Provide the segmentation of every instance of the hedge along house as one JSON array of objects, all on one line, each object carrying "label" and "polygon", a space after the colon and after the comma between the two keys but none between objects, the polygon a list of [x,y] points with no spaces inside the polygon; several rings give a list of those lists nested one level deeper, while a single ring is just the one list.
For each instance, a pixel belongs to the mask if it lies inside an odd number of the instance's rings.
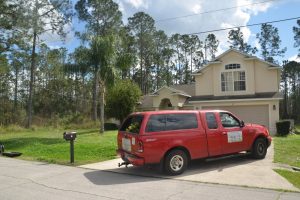
[{"label": "hedge along house", "polygon": [[254,56],[249,55],[233,49],[229,49],[203,67],[197,72],[193,74],[195,78],[195,84],[191,85],[178,85],[161,88],[152,94],[145,96],[140,106],[141,110],[177,109],[218,109],[227,110],[232,112],[247,123],[255,123],[262,124],[268,127],[273,134],[276,132],[276,123],[279,119],[279,102],[282,98],[279,92],[280,76],[281,69],[278,65],[264,61]]}]

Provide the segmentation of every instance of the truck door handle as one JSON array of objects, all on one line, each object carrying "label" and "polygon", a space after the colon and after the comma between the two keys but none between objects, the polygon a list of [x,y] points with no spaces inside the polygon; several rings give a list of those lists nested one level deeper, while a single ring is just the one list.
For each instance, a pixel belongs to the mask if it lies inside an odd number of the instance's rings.
[{"label": "truck door handle", "polygon": [[158,139],[152,138],[148,138],[147,140],[146,138],[146,142],[153,142],[157,140]]},{"label": "truck door handle", "polygon": [[228,133],[224,131],[223,133],[222,131],[222,135],[226,135]]}]

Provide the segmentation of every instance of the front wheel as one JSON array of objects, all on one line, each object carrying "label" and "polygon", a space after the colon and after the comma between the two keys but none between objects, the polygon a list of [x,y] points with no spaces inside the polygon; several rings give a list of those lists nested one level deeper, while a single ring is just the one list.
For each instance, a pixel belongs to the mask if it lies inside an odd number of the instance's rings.
[{"label": "front wheel", "polygon": [[170,175],[178,175],[183,173],[187,167],[187,163],[188,161],[187,156],[185,152],[181,150],[174,150],[170,152],[169,152],[165,159],[164,166],[166,172]]},{"label": "front wheel", "polygon": [[261,159],[265,158],[267,151],[267,147],[266,140],[263,138],[260,138],[256,139],[253,145],[251,154],[253,158],[257,159]]}]

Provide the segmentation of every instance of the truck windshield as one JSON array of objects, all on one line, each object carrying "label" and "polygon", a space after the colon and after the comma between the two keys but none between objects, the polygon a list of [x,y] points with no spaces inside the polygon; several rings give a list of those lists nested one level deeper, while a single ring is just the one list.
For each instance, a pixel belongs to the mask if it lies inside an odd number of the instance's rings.
[{"label": "truck windshield", "polygon": [[120,131],[125,131],[131,133],[139,134],[140,129],[143,119],[143,115],[133,115],[126,119],[126,120],[123,124],[120,129]]}]

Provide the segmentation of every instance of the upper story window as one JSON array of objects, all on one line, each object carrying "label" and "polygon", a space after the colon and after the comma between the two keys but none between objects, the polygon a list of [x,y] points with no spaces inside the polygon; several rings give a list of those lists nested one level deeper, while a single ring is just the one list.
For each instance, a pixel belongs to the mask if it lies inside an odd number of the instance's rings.
[{"label": "upper story window", "polygon": [[221,75],[221,89],[223,92],[228,91],[245,91],[246,89],[245,71],[230,71],[228,72],[222,72]]},{"label": "upper story window", "polygon": [[229,64],[225,65],[225,70],[236,69],[240,69],[240,64]]}]

